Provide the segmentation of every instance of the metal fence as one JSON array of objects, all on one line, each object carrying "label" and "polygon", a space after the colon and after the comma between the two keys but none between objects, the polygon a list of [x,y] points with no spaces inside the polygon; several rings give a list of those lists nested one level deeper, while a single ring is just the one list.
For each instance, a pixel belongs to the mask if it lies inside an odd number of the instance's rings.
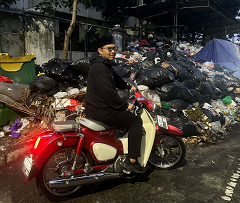
[{"label": "metal fence", "polygon": [[23,16],[14,13],[8,12],[1,12],[0,10],[0,53],[8,53],[10,57],[14,57],[23,56],[25,53],[24,38],[24,21]]},{"label": "metal fence", "polygon": [[24,56],[25,53],[24,48],[24,35],[19,33],[10,33],[2,32],[4,33],[0,33],[0,53],[8,53],[10,57],[13,57]]}]

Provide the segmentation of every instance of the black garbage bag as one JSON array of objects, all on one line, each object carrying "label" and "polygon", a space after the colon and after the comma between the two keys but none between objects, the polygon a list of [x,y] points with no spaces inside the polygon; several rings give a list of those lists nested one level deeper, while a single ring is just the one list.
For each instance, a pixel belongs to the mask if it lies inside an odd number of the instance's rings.
[{"label": "black garbage bag", "polygon": [[183,110],[187,108],[187,107],[191,104],[181,99],[176,99],[168,101],[169,104],[171,108],[178,110]]},{"label": "black garbage bag", "polygon": [[222,124],[224,120],[225,123],[225,121],[224,116],[222,114],[218,114],[215,110],[211,110],[203,108],[202,109],[203,113],[207,116],[207,120],[205,121],[211,122],[220,121]]},{"label": "black garbage bag", "polygon": [[194,102],[194,98],[192,94],[188,88],[182,83],[177,81],[173,81],[175,82],[168,83],[159,87],[156,88],[155,91],[161,99],[161,100],[166,101],[167,101],[179,98],[186,101],[190,103],[192,103]]},{"label": "black garbage bag", "polygon": [[85,77],[82,77],[79,83],[80,85],[78,86],[82,87],[80,86],[85,87],[87,86],[87,76],[83,76]]},{"label": "black garbage bag", "polygon": [[225,118],[224,113],[223,115],[220,111],[219,115],[220,113],[220,121],[221,125],[224,125],[225,123]]},{"label": "black garbage bag", "polygon": [[208,83],[211,88],[213,92],[216,88],[215,84],[211,81],[209,80],[205,81],[208,82]]},{"label": "black garbage bag", "polygon": [[[212,99],[215,100],[216,100],[220,98],[224,98],[222,96],[223,93],[220,89],[216,88],[216,89],[212,91]],[[227,94],[227,93],[226,92],[226,94]],[[225,95],[225,94],[224,93],[224,95]]]},{"label": "black garbage bag", "polygon": [[182,67],[186,69],[184,70],[186,70],[191,74],[193,74],[195,69],[195,66],[194,66],[190,63],[182,61],[183,60],[179,60],[175,62],[177,63],[177,64]]},{"label": "black garbage bag", "polygon": [[174,49],[173,59],[176,61],[190,61],[186,56],[184,52],[183,51],[175,50]]},{"label": "black garbage bag", "polygon": [[66,91],[69,87],[73,88],[77,88],[80,89],[84,87],[81,83],[72,83],[66,82],[62,82],[58,84],[59,91]]},{"label": "black garbage bag", "polygon": [[143,69],[146,69],[155,65],[155,63],[154,59],[148,58],[146,58],[141,64]]},{"label": "black garbage bag", "polygon": [[211,88],[209,83],[206,81],[207,82],[202,82],[198,88],[197,88],[202,95],[212,95],[212,88]]},{"label": "black garbage bag", "polygon": [[178,65],[176,62],[172,61],[167,61],[168,64],[170,64],[170,66],[166,68],[170,71],[174,73],[175,78],[181,82],[188,79],[192,78],[191,74],[184,68]]},{"label": "black garbage bag", "polygon": [[192,66],[193,73],[192,74],[192,78],[193,78],[197,81],[202,82],[206,81],[206,76],[204,76],[200,70],[195,66]]},{"label": "black garbage bag", "polygon": [[214,82],[213,82],[217,88],[218,88],[222,91],[227,91],[228,87],[228,83],[226,79],[225,80],[224,76],[220,75],[215,75]]},{"label": "black garbage bag", "polygon": [[44,94],[49,97],[54,95],[60,91],[58,86],[45,93]]},{"label": "black garbage bag", "polygon": [[137,79],[137,78],[139,75],[142,69],[141,63],[135,62],[131,63],[126,65],[128,66],[124,66],[124,68],[127,72],[131,72],[131,78],[135,79],[133,80]]},{"label": "black garbage bag", "polygon": [[203,102],[210,103],[212,99],[212,95],[203,95]]},{"label": "black garbage bag", "polygon": [[31,91],[31,93],[37,92],[46,93],[50,91],[58,86],[58,82],[44,74],[42,74],[32,81],[29,87],[29,88]]},{"label": "black garbage bag", "polygon": [[202,108],[203,113],[205,114],[207,118],[206,121],[211,122],[212,122],[213,115],[212,111],[204,108]]},{"label": "black garbage bag", "polygon": [[189,89],[192,94],[194,99],[194,103],[197,102],[199,102],[201,105],[204,101],[203,100],[203,97],[201,93],[194,89]]},{"label": "black garbage bag", "polygon": [[131,73],[131,71],[125,66],[127,65],[116,65],[118,66],[113,66],[114,71],[121,77],[127,78],[130,77]]},{"label": "black garbage bag", "polygon": [[198,84],[199,83],[196,83],[195,79],[186,79],[188,80],[184,80],[182,83],[190,89],[196,89],[196,88]]},{"label": "black garbage bag", "polygon": [[199,135],[199,133],[195,125],[191,120],[184,116],[185,115],[181,112],[183,111],[177,111],[175,112],[171,110],[163,110],[166,111],[162,114],[168,118],[168,125],[172,125],[176,127],[182,131],[183,132],[183,136],[186,137]]},{"label": "black garbage bag", "polygon": [[65,59],[61,59],[55,58],[42,65],[41,70],[42,71],[49,77],[55,79],[53,80],[64,82],[64,81],[71,82],[78,82],[79,80],[79,73],[70,66],[72,65],[69,65],[73,62]]},{"label": "black garbage bag", "polygon": [[156,51],[147,51],[149,52],[145,52],[143,55],[143,56],[148,58],[149,59],[155,59]]},{"label": "black garbage bag", "polygon": [[182,122],[182,129],[180,127],[180,130],[182,130],[184,136],[186,137],[195,136],[199,135],[200,134],[195,125],[192,121],[188,119],[181,120]]},{"label": "black garbage bag", "polygon": [[166,41],[164,46],[163,44],[161,48],[163,48],[156,51],[158,52],[160,58],[163,58],[165,60],[171,60],[174,54],[174,49],[170,47],[168,43],[166,45]]},{"label": "black garbage bag", "polygon": [[149,87],[150,88],[154,88],[159,86],[170,82],[174,80],[175,79],[173,73],[172,73],[166,69],[158,66],[153,66],[146,69],[144,69],[142,70],[137,78],[137,84],[140,85],[145,85]]},{"label": "black garbage bag", "polygon": [[71,67],[77,71],[80,72],[78,73],[84,76],[88,75],[88,70],[89,72],[90,66],[89,61],[90,57],[86,57],[88,58],[83,58],[78,60],[71,63]]},{"label": "black garbage bag", "polygon": [[183,61],[176,61],[176,63],[187,70],[187,72],[191,74],[191,78],[193,78],[198,81],[205,81],[206,79],[206,78],[200,70],[190,61],[185,62]]}]

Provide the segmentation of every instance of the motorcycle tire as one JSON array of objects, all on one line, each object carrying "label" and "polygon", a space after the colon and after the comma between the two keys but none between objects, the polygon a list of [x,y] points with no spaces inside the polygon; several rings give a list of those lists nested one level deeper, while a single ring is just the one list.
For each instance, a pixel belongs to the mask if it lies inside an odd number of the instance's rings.
[{"label": "motorcycle tire", "polygon": [[[77,193],[82,192],[78,189],[84,190],[83,186],[72,187],[61,189],[54,189],[49,186],[48,182],[53,179],[61,177],[60,175],[65,172],[66,172],[71,168],[74,158],[76,147],[74,146],[67,146],[69,147],[59,149],[51,154],[44,164],[39,174],[36,178],[36,182],[37,186],[40,191],[40,193],[47,197],[50,201],[57,202],[66,200],[72,198]],[[85,163],[90,163],[88,164],[92,165],[92,160],[87,150],[84,150],[80,155],[80,160],[77,165],[76,169],[80,169],[83,168]]]},{"label": "motorcycle tire", "polygon": [[159,136],[160,144],[153,143],[153,147],[149,158],[149,163],[153,166],[158,169],[171,169],[175,168],[184,160],[186,152],[186,148],[182,138],[175,135],[157,135]]}]

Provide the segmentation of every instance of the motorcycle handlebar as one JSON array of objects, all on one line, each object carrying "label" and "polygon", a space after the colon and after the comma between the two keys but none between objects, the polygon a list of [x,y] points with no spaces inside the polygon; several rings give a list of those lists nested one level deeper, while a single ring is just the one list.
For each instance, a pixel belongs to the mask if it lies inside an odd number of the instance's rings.
[{"label": "motorcycle handlebar", "polygon": [[129,97],[129,101],[134,104],[135,107],[132,111],[128,109],[126,110],[128,111],[135,114],[137,117],[137,111],[139,108],[139,102],[136,98],[135,95],[135,91],[136,90],[132,89],[130,91]]}]

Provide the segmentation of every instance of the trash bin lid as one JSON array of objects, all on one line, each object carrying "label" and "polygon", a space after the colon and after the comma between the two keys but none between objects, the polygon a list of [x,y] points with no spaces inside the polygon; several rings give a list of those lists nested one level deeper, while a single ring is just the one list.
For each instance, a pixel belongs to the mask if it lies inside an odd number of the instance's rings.
[{"label": "trash bin lid", "polygon": [[28,53],[23,57],[21,57],[9,58],[9,55],[6,53],[0,53],[0,65],[3,70],[8,71],[16,71],[20,70],[24,62],[28,62],[35,58],[33,53]]}]

